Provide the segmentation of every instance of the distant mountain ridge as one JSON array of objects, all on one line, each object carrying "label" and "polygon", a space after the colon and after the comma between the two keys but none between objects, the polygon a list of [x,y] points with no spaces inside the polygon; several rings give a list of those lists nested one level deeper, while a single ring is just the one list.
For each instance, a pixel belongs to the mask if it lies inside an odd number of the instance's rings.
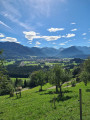
[{"label": "distant mountain ridge", "polygon": [[76,46],[70,46],[72,47],[66,48],[60,52],[60,55],[59,53],[58,57],[65,58],[69,58],[76,57],[80,55],[84,55],[83,51],[79,50]]},{"label": "distant mountain ridge", "polygon": [[27,47],[22,45],[18,43],[10,42],[0,42],[0,50],[1,50],[5,51],[3,52],[3,56],[7,59],[13,59],[17,58],[16,59],[20,58],[20,59],[24,58],[28,59],[26,58],[30,58],[30,56],[45,57],[50,57],[65,58],[78,58],[76,57],[81,58],[88,58],[86,57],[90,56],[90,47],[82,46],[83,47],[79,46],[73,46],[66,48],[60,48],[58,49],[46,47],[42,48],[32,47]]}]

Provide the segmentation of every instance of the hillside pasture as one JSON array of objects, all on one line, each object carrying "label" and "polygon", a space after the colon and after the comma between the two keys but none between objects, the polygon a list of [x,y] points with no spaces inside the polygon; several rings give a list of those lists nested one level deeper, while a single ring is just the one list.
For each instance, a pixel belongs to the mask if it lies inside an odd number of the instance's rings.
[{"label": "hillside pasture", "polygon": [[[55,89],[47,89],[52,86],[50,84],[46,84],[43,88],[43,90],[42,92],[38,92],[40,86],[37,87],[32,89],[27,90],[22,92],[22,94],[21,98],[17,99],[16,96],[15,96],[11,98],[10,99],[9,95],[4,96],[0,96],[0,120],[78,120],[80,119],[79,114],[79,88],[83,89],[82,90],[82,109],[83,120],[90,120],[90,82],[86,87],[81,81],[81,83],[76,85],[76,87],[63,88],[63,93],[64,95],[62,99],[59,96],[58,98],[58,94],[55,93]],[[53,103],[53,102],[53,98],[55,98],[55,107]]]}]

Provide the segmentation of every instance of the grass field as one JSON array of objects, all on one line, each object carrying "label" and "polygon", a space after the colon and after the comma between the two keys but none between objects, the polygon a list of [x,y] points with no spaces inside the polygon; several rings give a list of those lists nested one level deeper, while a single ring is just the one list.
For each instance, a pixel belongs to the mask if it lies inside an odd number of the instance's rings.
[{"label": "grass field", "polygon": [[49,66],[56,65],[56,64],[60,65],[60,63],[55,63],[45,62],[45,65]]},{"label": "grass field", "polygon": [[[27,80],[28,82],[29,78],[17,78],[22,80],[24,80],[22,81]],[[15,81],[17,79],[15,78],[9,78],[13,81]]]},{"label": "grass field", "polygon": [[4,64],[6,66],[10,65],[15,63],[15,61],[11,61],[9,62],[5,61]]},{"label": "grass field", "polygon": [[[37,87],[32,89],[27,90],[22,92],[22,97],[18,99],[17,100],[16,96],[15,96],[11,98],[8,95],[4,96],[0,96],[0,120],[80,120],[79,115],[79,88],[83,89],[82,90],[82,104],[83,120],[90,120],[90,82],[86,87],[81,81],[81,83],[76,85],[76,87],[63,88],[63,92],[64,96],[61,100],[58,98],[58,94],[55,94],[55,89],[48,89],[50,90],[46,89],[52,86],[48,84],[46,84],[43,88],[44,91],[40,92],[38,92],[40,86]],[[56,100],[55,104],[56,108],[54,108],[53,99],[55,95]]]},{"label": "grass field", "polygon": [[40,64],[26,64],[26,66],[38,66]]}]

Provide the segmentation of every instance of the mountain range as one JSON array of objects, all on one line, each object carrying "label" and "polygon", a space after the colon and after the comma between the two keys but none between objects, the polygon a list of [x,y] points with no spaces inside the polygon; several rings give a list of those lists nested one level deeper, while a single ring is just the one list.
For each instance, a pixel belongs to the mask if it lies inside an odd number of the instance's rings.
[{"label": "mountain range", "polygon": [[58,49],[46,47],[43,48],[31,47],[24,46],[18,43],[10,42],[0,42],[0,50],[3,50],[3,57],[6,59],[20,59],[27,58],[25,59],[32,57],[32,56],[43,57],[48,57],[63,58],[88,58],[86,57],[90,56],[90,47],[84,46],[73,46],[66,48],[60,48]]}]

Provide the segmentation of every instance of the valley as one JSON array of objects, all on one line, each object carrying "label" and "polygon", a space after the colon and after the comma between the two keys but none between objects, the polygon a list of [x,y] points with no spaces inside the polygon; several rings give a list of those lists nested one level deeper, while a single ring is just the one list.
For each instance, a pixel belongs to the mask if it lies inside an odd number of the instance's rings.
[{"label": "valley", "polygon": [[0,120],[90,120],[90,0],[0,0]]},{"label": "valley", "polygon": [[[78,49],[74,46],[72,47],[63,49],[59,51],[53,48],[30,48],[24,47],[23,46],[16,43],[8,43],[8,45],[13,44],[14,44],[14,48],[10,47],[7,51],[7,47],[4,46],[3,51],[0,56],[1,61],[0,66],[1,67],[0,76],[4,76],[0,78],[1,82],[0,95],[0,120],[17,120],[21,119],[24,120],[57,120],[74,120],[78,120],[80,116],[79,109],[79,89],[82,89],[82,98],[83,102],[82,105],[83,107],[82,112],[83,110],[82,115],[83,119],[89,120],[90,118],[90,110],[88,106],[90,106],[90,90],[89,73],[90,59],[85,56],[89,56],[89,53],[86,55],[83,50]],[[17,91],[15,89],[19,87],[20,87],[22,88],[20,97],[17,97],[20,95],[16,95]],[[29,53],[29,49],[33,49],[34,52]],[[18,55],[15,49],[17,49],[18,47]],[[28,49],[28,54],[25,49]],[[3,86],[5,86],[4,89],[3,88],[2,90]],[[87,79],[84,78],[87,76]]]}]

